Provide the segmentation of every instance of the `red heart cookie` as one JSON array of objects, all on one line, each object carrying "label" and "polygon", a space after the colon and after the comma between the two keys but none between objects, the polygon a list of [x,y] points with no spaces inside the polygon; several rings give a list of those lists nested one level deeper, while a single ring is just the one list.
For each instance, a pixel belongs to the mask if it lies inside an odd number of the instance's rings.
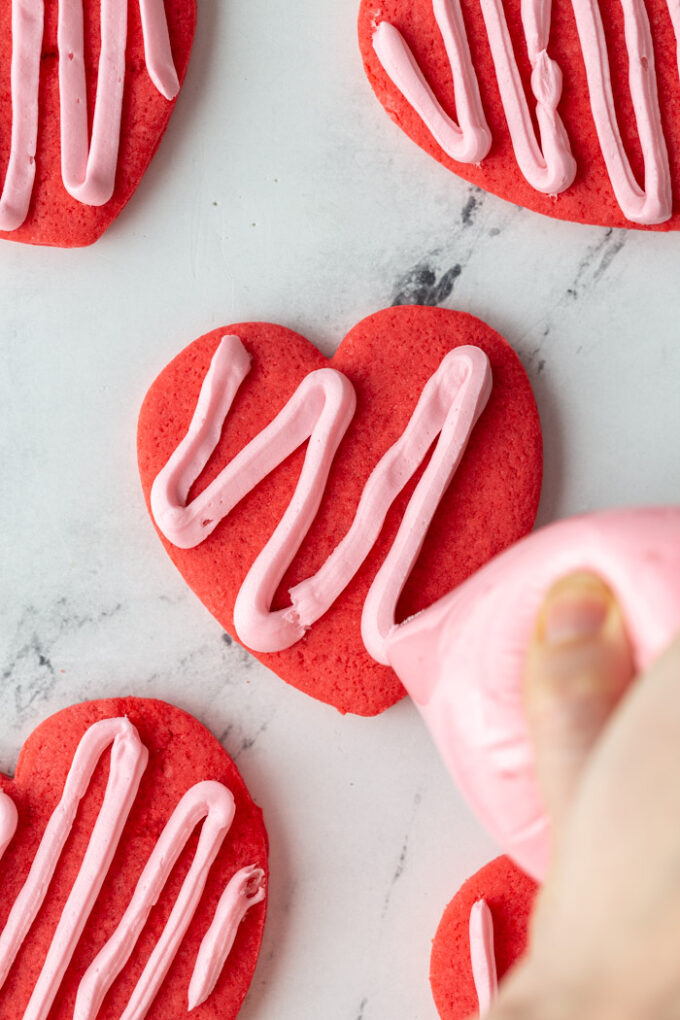
[{"label": "red heart cookie", "polygon": [[236,768],[216,739],[191,716],[165,703],[148,699],[122,698],[78,704],[47,719],[31,734],[20,754],[14,779],[0,777],[0,850],[3,888],[0,936],[0,1015],[6,1020],[152,1020],[178,1020],[188,1015],[206,1020],[233,1020],[240,1010],[256,964],[264,928],[268,840],[261,817]]},{"label": "red heart cookie", "polygon": [[0,144],[1,148],[0,237],[29,243],[69,247],[91,244],[105,231],[134,193],[167,127],[188,63],[195,30],[196,0],[101,0],[64,0],[43,6],[43,0],[28,5],[12,0],[0,9]]},{"label": "red heart cookie", "polygon": [[[499,857],[481,869],[464,884],[445,910],[433,941],[430,969],[430,981],[437,1009],[442,1020],[467,1020],[487,1005],[489,988],[496,976],[500,979],[523,954],[527,945],[529,920],[537,891],[537,885],[507,857]],[[491,983],[484,962],[485,951],[480,951],[481,925],[490,963]],[[480,920],[480,904],[487,912],[485,922]],[[473,946],[475,946],[475,965],[479,968],[473,976]]]},{"label": "red heart cookie", "polygon": [[138,454],[143,490],[169,555],[193,590],[222,625],[287,682],[343,711],[372,716],[404,696],[403,687],[381,657],[380,640],[385,628],[430,604],[532,528],[538,503],[542,465],[540,424],[530,384],[516,354],[498,334],[470,315],[435,308],[403,307],[379,312],[353,327],[329,362],[300,335],[272,324],[246,323],[215,330],[191,344],[167,366],[148,391],[139,419]]},{"label": "red heart cookie", "polygon": [[455,0],[362,0],[359,19],[359,39],[366,71],[376,95],[393,120],[426,152],[468,181],[507,200],[560,219],[615,227],[658,225],[660,229],[677,229],[680,224],[680,87],[677,52],[680,24],[673,7],[664,0],[576,0],[562,4],[544,0],[482,0],[476,5]]}]

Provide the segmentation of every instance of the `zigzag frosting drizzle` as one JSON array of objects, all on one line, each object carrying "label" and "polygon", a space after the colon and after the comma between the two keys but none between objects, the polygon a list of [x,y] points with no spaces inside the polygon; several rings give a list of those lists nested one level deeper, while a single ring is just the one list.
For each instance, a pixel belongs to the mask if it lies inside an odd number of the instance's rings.
[{"label": "zigzag frosting drizzle", "polygon": [[384,647],[386,636],[394,629],[397,600],[417,558],[434,513],[463,456],[470,435],[491,393],[491,370],[485,353],[470,345],[451,350],[427,382],[403,434],[383,456],[367,480],[350,529],[319,571],[290,590],[291,607],[271,612],[274,595],[318,511],[334,456],[354,414],[356,398],[350,381],[335,369],[323,368],[307,375],[280,413],[220,473],[204,491],[187,504],[189,489],[204,469],[220,438],[221,430],[239,386],[250,370],[250,357],[237,336],[222,338],[205,377],[189,430],[153,482],[150,508],[160,532],[179,548],[191,548],[203,542],[249,491],[308,439],[303,469],[286,512],[244,579],[235,603],[234,622],[239,639],[255,651],[270,652],[290,647],[330,608],[363,563],[378,537],[391,504],[423,462],[436,439],[436,446],[410,500],[393,545],[371,585],[362,614],[362,637],[367,650],[377,661],[388,664]]},{"label": "zigzag frosting drizzle", "polygon": [[[111,751],[109,773],[104,797],[82,863],[65,904],[22,1020],[45,1020],[59,992],[60,985],[113,860],[148,761],[148,754],[135,727],[125,717],[98,721],[87,730],[77,747],[59,803],[51,816],[25,882],[16,899],[0,937],[0,988],[4,983],[44,901],[82,799],[86,793],[99,760],[109,747]],[[195,828],[203,822],[195,855],[164,929],[135,987],[120,1020],[143,1020],[173,962],[200,901],[209,872],[234,818],[233,794],[218,781],[199,782],[184,794],[161,834],[138,881],[132,899],[116,929],[83,976],[78,989],[73,1020],[94,1020],[107,992],[133,952],[151,910],[161,896],[170,873]],[[213,921],[200,946],[189,991],[188,1009],[192,1009],[210,996],[233,943],[237,928],[248,908],[264,899],[263,871],[247,866],[233,876],[221,897]],[[0,793],[0,850],[3,854],[17,830],[17,810],[11,798]]]},{"label": "zigzag frosting drizzle", "polygon": [[[629,65],[629,83],[644,164],[644,187],[636,181],[620,133],[610,77],[609,55],[598,0],[571,0],[585,66],[593,118],[602,154],[617,202],[629,221],[650,225],[666,221],[672,215],[672,193],[669,160],[661,119],[651,31],[644,0],[621,0]],[[571,186],[577,169],[566,130],[557,110],[562,92],[562,70],[548,54],[552,0],[522,0],[521,15],[531,72],[531,85],[539,134],[537,138],[501,0],[480,0],[500,95],[517,163],[524,177],[535,190],[555,196]],[[458,124],[442,108],[404,38],[395,26],[383,20],[376,25],[372,44],[382,67],[447,155],[458,162],[479,163],[487,155],[492,141],[482,104],[459,0],[431,0],[433,12],[450,61]],[[680,8],[676,0],[667,0],[676,38],[680,41]]]},{"label": "zigzag frosting drizzle", "polygon": [[[81,203],[96,206],[104,205],[113,195],[118,158],[122,104],[125,81],[128,0],[101,0],[100,22],[101,44],[91,139],[89,135],[84,51],[83,0],[58,0],[58,29],[61,160],[62,179],[67,192]],[[13,231],[22,225],[28,214],[36,172],[41,57],[44,23],[44,0],[12,0],[12,48],[11,71],[12,119],[10,156],[0,203],[0,230]],[[163,0],[139,0],[147,70],[156,88],[169,101],[179,92],[179,83],[172,56]]]}]

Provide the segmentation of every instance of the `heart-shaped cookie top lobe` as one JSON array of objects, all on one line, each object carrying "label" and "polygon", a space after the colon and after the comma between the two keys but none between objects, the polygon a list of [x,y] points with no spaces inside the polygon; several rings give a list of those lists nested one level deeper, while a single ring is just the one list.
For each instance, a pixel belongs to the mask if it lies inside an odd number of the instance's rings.
[{"label": "heart-shaped cookie top lobe", "polygon": [[540,425],[529,381],[515,353],[499,335],[472,316],[440,309],[405,307],[376,313],[353,328],[329,362],[300,335],[270,324],[245,323],[214,331],[191,344],[157,378],[144,401],[138,428],[139,469],[147,502],[168,553],[193,590],[223,626],[287,682],[345,712],[374,715],[404,696],[403,688],[386,662],[384,641],[393,626],[459,584],[498,551],[528,532],[535,518],[542,468]]},{"label": "heart-shaped cookie top lobe", "polygon": [[0,843],[3,890],[0,933],[0,1014],[7,1020],[179,1020],[189,1015],[210,1020],[236,1018],[252,978],[264,929],[267,870],[267,838],[259,809],[254,805],[236,768],[215,738],[191,716],[165,703],[148,699],[121,698],[77,704],[47,719],[29,737],[20,754],[14,779],[3,777],[0,798]]},{"label": "heart-shaped cookie top lobe", "polygon": [[610,511],[563,521],[539,530],[493,560],[451,594],[399,628],[387,640],[388,657],[422,714],[449,770],[482,823],[516,862],[537,880],[544,879],[550,856],[550,833],[535,774],[533,753],[524,706],[523,681],[526,655],[543,597],[555,582],[569,573],[592,572],[609,586],[622,607],[637,667],[642,672],[667,646],[680,629],[680,507]]},{"label": "heart-shaped cookie top lobe", "polygon": [[360,45],[368,79],[387,113],[419,146],[459,176],[509,201],[560,219],[614,227],[633,226],[677,229],[680,224],[680,146],[678,49],[680,14],[668,0],[575,0],[562,4],[546,0],[480,0],[479,5],[455,0],[362,0],[359,18]]},{"label": "heart-shaped cookie top lobe", "polygon": [[0,192],[0,237],[29,243],[67,247],[87,245],[95,241],[112,222],[135,191],[165,131],[186,71],[195,29],[196,0],[61,0],[53,4],[12,0],[0,12],[0,116],[0,146],[3,152]]},{"label": "heart-shaped cookie top lobe", "polygon": [[437,1009],[442,1020],[465,1020],[475,1015],[485,1016],[495,997],[498,983],[524,953],[527,945],[529,921],[537,891],[537,885],[507,857],[499,857],[482,868],[464,884],[445,910],[433,941],[430,965],[430,981]]}]

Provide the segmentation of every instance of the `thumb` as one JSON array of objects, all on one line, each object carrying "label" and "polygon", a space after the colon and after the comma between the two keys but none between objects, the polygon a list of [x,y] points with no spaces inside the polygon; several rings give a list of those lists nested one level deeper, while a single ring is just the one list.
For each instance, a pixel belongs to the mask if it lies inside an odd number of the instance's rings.
[{"label": "thumb", "polygon": [[558,835],[569,809],[575,788],[585,761],[634,674],[632,654],[621,610],[611,590],[595,574],[579,573],[563,578],[550,589],[541,608],[527,658],[524,690],[525,704],[535,755],[537,778],[554,833]]}]

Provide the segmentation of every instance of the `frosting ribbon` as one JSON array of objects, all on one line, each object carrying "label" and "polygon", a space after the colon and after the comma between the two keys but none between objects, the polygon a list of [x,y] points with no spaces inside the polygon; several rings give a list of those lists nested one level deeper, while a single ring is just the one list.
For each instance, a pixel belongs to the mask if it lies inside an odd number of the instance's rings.
[{"label": "frosting ribbon", "polygon": [[6,794],[0,790],[0,860],[14,837],[18,823],[18,813],[13,800]]},{"label": "frosting ribbon", "polygon": [[[621,0],[629,65],[629,85],[644,162],[644,189],[637,183],[622,141],[611,84],[609,56],[598,0],[571,0],[584,61],[593,118],[602,153],[617,202],[627,219],[644,225],[667,221],[673,212],[669,158],[661,120],[652,37],[644,0]],[[508,27],[502,0],[479,0],[512,145],[520,171],[533,189],[553,196],[563,192],[573,183],[577,168],[566,129],[557,111],[562,92],[562,69],[548,54],[552,0],[522,0],[521,17],[531,72],[531,84],[540,139],[538,143]],[[446,50],[451,69],[459,126],[441,107],[407,43],[395,26],[382,20],[375,28],[372,45],[384,70],[447,155],[460,162],[477,163],[488,153],[491,142],[462,16],[460,0],[431,0],[434,16]],[[680,13],[676,0],[668,0],[674,30],[680,46]]]},{"label": "frosting ribbon", "polygon": [[[100,12],[101,45],[91,140],[89,136],[84,41],[84,0],[59,0],[58,8],[61,168],[64,187],[72,197],[84,204],[96,206],[105,204],[113,195],[117,167],[125,76],[128,6],[127,0],[102,0]],[[38,130],[41,54],[44,25],[44,0],[12,0],[12,48],[11,71],[12,121],[10,156],[0,203],[0,230],[13,231],[26,220],[33,190]],[[157,90],[169,101],[179,92],[179,83],[173,60],[163,0],[139,0],[146,64],[149,75]]]},{"label": "frosting ribbon", "polygon": [[[113,860],[149,758],[135,727],[125,717],[98,721],[86,731],[75,752],[59,802],[51,816],[23,886],[16,899],[0,937],[0,988],[4,982],[46,897],[60,857],[69,836],[80,803],[103,753],[111,747],[109,773],[104,797],[79,870],[61,914],[24,1015],[24,1020],[46,1020],[59,991],[60,985]],[[168,877],[197,824],[203,823],[195,855],[164,929],[135,986],[121,1020],[144,1020],[173,961],[200,901],[209,872],[234,818],[234,799],[229,790],[217,781],[199,782],[184,794],[161,834],[138,881],[132,899],[116,929],[83,976],[77,994],[73,1020],[95,1020],[104,997],[132,953],[153,905],[159,900]],[[189,992],[190,1010],[210,996],[228,955],[239,923],[249,907],[265,898],[263,870],[248,866],[233,876],[219,902],[213,921],[201,945]],[[0,796],[0,857],[13,837],[17,826],[17,810],[9,795]],[[231,940],[218,945],[213,932],[230,932]]]},{"label": "frosting ribbon", "polygon": [[493,917],[487,903],[482,899],[472,905],[469,921],[469,941],[472,973],[478,1000],[479,1016],[485,1017],[496,999],[498,987],[497,971],[495,958]]},{"label": "frosting ribbon", "polygon": [[234,621],[239,639],[258,652],[273,652],[292,646],[326,612],[352,579],[375,543],[391,504],[424,460],[436,439],[436,446],[409,503],[396,538],[368,593],[362,615],[362,636],[367,649],[377,661],[388,664],[384,641],[394,628],[397,601],[422,546],[433,515],[463,455],[472,430],[491,393],[491,371],[487,357],[479,348],[464,345],[449,352],[425,385],[405,431],[380,460],[365,483],[351,528],[318,572],[290,590],[291,606],[271,612],[273,597],[318,511],[335,454],[354,414],[356,399],[350,380],[334,369],[324,367],[307,375],[279,414],[241,451],[200,494],[187,504],[189,489],[202,472],[216,446],[236,392],[250,369],[250,357],[237,336],[225,336],[218,346],[204,380],[188,431],[154,481],[150,498],[152,514],[161,533],[178,548],[192,548],[208,537],[243,497],[305,441],[309,440],[298,484],[283,517],[246,576],[235,602]]}]

